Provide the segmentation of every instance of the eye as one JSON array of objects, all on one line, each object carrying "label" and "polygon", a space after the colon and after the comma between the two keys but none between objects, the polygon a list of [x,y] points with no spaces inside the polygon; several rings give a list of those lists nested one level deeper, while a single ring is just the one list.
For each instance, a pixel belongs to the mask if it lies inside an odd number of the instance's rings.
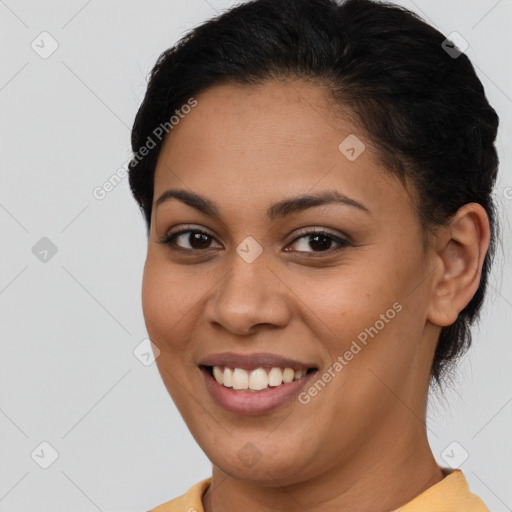
[{"label": "eye", "polygon": [[[213,236],[206,232],[198,229],[185,229],[177,232],[168,234],[158,243],[168,245],[171,250],[186,252],[209,249],[210,241],[213,240]],[[189,245],[189,247],[184,247],[177,242],[181,242]]]},{"label": "eye", "polygon": [[[295,244],[299,246],[299,250],[291,250],[286,248],[284,252],[301,252],[312,253],[307,256],[317,257],[321,256],[325,253],[331,254],[351,245],[349,241],[328,232],[323,229],[311,230],[304,229],[299,232],[300,236],[296,237],[290,245]],[[171,250],[188,253],[195,252],[205,252],[212,248],[211,243],[214,237],[205,231],[198,229],[183,229],[174,233],[169,233],[158,243],[168,245]],[[333,249],[332,246],[333,243],[338,246]],[[313,250],[308,252],[308,248]],[[182,244],[189,245],[184,247]]]},{"label": "eye", "polygon": [[[299,245],[299,249],[297,252],[313,252],[309,255],[314,257],[323,255],[317,253],[326,253],[331,254],[351,245],[349,241],[341,238],[322,229],[316,230],[301,230],[300,232],[301,236],[297,237],[291,244],[297,243]],[[338,244],[336,248],[332,249],[332,243]],[[308,248],[317,249],[312,251],[307,251]],[[288,249],[285,249],[286,252],[295,252]]]}]

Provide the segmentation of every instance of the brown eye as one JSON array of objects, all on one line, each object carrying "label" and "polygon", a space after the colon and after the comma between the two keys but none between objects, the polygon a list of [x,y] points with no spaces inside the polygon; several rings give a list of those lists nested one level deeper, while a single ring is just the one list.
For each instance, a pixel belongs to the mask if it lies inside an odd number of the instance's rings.
[{"label": "brown eye", "polygon": [[[349,241],[325,231],[321,230],[319,231],[303,231],[300,236],[293,241],[291,245],[295,244],[299,244],[299,250],[295,250],[285,249],[285,252],[291,252],[304,253],[313,257],[322,256],[324,252],[330,255],[352,244]],[[168,234],[158,243],[168,245],[171,250],[189,253],[198,252],[204,252],[212,248],[211,242],[216,239],[207,232],[197,229],[188,229]],[[333,245],[337,245],[333,250]]]},{"label": "brown eye", "polygon": [[[183,230],[166,235],[159,243],[170,246],[174,250],[193,251],[197,250],[199,251],[209,249],[211,242],[214,238],[209,234],[200,230],[187,230]],[[187,243],[189,247],[186,247]]]},{"label": "brown eye", "polygon": [[[296,238],[291,244],[295,244],[300,241],[300,249],[297,251],[293,251],[287,250],[287,252],[298,252],[313,253],[312,256],[321,255],[317,253],[329,252],[330,254],[351,245],[348,241],[325,231],[309,231]],[[338,245],[335,249],[331,250],[333,243]],[[307,249],[313,249],[310,251]]]}]

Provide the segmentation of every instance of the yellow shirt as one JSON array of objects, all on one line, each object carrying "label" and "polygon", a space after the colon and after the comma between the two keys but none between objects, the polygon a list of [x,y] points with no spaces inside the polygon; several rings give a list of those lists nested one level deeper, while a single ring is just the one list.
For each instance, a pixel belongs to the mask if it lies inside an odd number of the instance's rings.
[{"label": "yellow shirt", "polygon": [[[489,512],[489,510],[481,499],[470,491],[468,484],[462,471],[458,469],[452,471],[442,480],[426,490],[409,502],[393,512]],[[204,512],[202,505],[202,497],[210,484],[212,478],[208,478],[195,484],[183,495],[156,507],[148,512]]]}]

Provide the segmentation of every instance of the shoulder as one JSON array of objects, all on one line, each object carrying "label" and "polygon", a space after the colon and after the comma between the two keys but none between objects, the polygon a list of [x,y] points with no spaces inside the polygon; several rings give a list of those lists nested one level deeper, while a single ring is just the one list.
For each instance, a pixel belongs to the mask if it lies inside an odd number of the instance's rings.
[{"label": "shoulder", "polygon": [[210,484],[212,478],[207,478],[195,484],[188,489],[186,493],[180,496],[162,504],[150,510],[149,512],[203,512],[202,501],[202,497]]},{"label": "shoulder", "polygon": [[443,468],[447,474],[443,480],[429,488],[404,506],[397,510],[401,512],[423,512],[429,510],[442,510],[445,512],[489,512],[489,510],[481,498],[471,492],[467,481],[463,473],[460,469],[450,470]]}]

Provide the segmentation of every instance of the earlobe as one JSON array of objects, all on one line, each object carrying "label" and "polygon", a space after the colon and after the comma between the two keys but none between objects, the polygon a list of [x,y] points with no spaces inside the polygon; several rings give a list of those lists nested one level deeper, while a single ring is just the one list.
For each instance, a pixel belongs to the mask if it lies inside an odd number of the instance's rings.
[{"label": "earlobe", "polygon": [[432,323],[439,326],[447,326],[452,324],[456,321],[459,314],[469,302],[476,292],[479,286],[483,263],[489,246],[490,238],[490,229],[488,217],[483,207],[477,203],[468,203],[459,209],[448,226],[444,227],[438,239],[437,248],[437,257],[440,268],[433,283],[431,303],[427,318]]}]

